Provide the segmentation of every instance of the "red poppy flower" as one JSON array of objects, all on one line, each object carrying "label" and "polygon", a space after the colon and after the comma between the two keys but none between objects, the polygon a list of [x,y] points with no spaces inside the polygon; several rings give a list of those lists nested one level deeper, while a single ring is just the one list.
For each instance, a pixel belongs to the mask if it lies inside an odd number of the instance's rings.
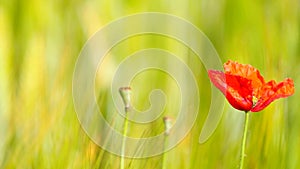
[{"label": "red poppy flower", "polygon": [[281,82],[277,83],[273,80],[266,82],[257,69],[248,64],[241,64],[230,60],[224,64],[224,68],[225,72],[220,71],[216,70],[209,70],[208,73],[210,79],[215,86],[224,94],[231,105],[238,110],[256,112],[263,110],[266,107],[274,100],[280,98],[288,97],[294,93],[294,83],[292,79],[288,78]]}]

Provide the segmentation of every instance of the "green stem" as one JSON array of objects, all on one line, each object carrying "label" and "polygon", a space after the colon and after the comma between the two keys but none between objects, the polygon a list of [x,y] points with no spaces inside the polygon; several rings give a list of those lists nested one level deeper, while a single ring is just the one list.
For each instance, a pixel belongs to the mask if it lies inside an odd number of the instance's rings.
[{"label": "green stem", "polygon": [[127,108],[125,108],[125,119],[123,127],[123,136],[122,145],[121,156],[120,169],[124,169],[125,167],[125,156],[124,158],[125,152],[125,147],[126,139],[128,124],[127,113],[128,115],[127,111],[128,112]]},{"label": "green stem", "polygon": [[[166,152],[163,152],[162,163],[162,169],[166,169]],[[163,151],[165,151],[166,143],[167,136],[165,134],[164,140]]]},{"label": "green stem", "polygon": [[245,119],[244,130],[243,135],[242,146],[240,158],[240,169],[243,169],[244,162],[245,152],[246,143],[247,135],[248,125],[249,117],[249,113],[247,112],[245,112]]}]

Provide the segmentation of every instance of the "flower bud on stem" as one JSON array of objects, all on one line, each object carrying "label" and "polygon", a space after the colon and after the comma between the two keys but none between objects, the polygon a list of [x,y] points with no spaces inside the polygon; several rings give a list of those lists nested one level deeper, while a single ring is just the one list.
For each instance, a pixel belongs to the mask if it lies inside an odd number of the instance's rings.
[{"label": "flower bud on stem", "polygon": [[[163,120],[165,127],[165,133],[164,142],[163,149],[165,152],[166,142],[167,138],[170,134],[172,126],[172,121],[174,120],[170,117],[165,116],[163,119]],[[166,169],[167,168],[166,165],[166,154],[167,153],[163,152],[162,163],[162,169]]]},{"label": "flower bud on stem", "polygon": [[125,147],[126,139],[128,124],[127,116],[129,109],[130,111],[131,103],[131,88],[129,87],[121,87],[119,90],[119,92],[124,103],[125,109],[125,113],[123,129],[123,138],[122,143],[121,156],[120,169],[124,169],[125,165]]},{"label": "flower bud on stem", "polygon": [[121,87],[119,90],[119,92],[122,98],[125,108],[125,112],[126,112],[130,109],[131,105],[131,88],[129,87]]},{"label": "flower bud on stem", "polygon": [[173,119],[170,117],[165,116],[163,119],[165,127],[165,135],[168,136],[169,135],[171,131],[172,123]]}]

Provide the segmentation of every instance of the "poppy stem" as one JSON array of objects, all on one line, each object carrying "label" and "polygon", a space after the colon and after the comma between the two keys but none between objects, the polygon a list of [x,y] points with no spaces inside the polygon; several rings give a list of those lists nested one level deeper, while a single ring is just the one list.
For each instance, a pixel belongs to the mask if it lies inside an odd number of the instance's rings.
[{"label": "poppy stem", "polygon": [[[162,161],[162,169],[166,169],[166,152],[163,152]],[[164,139],[163,150],[166,151],[164,150],[166,146],[166,141],[167,137],[166,139],[167,136],[165,136]]]},{"label": "poppy stem", "polygon": [[166,150],[168,136],[170,135],[170,131],[172,126],[172,119],[170,117],[166,117],[166,115],[163,119],[163,120],[165,127],[165,134],[163,146],[163,149],[164,153],[163,151],[162,162],[162,169],[167,169],[166,158],[166,154],[165,150],[166,152],[165,148]]},{"label": "poppy stem", "polygon": [[126,112],[125,119],[123,127],[123,135],[122,146],[121,155],[122,153],[120,165],[120,169],[124,169],[125,167],[125,156],[124,158],[125,154],[125,149],[126,139],[128,124],[127,113],[128,115],[128,111],[125,107],[125,114]]},{"label": "poppy stem", "polygon": [[131,88],[129,87],[121,87],[119,90],[119,92],[124,103],[125,107],[125,114],[123,128],[123,137],[121,150],[121,154],[120,169],[124,169],[125,167],[125,152],[126,138],[128,127],[128,118],[127,120],[128,113],[131,107]]},{"label": "poppy stem", "polygon": [[240,158],[240,167],[238,168],[243,169],[244,162],[245,152],[246,143],[247,135],[248,125],[249,117],[249,113],[247,112],[245,112],[245,118],[244,129],[242,143],[241,147],[242,146]]}]

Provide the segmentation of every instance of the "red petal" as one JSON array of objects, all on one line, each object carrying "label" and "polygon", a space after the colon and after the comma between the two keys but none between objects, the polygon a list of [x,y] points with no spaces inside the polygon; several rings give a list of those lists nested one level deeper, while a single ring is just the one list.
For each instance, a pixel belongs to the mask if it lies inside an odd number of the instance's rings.
[{"label": "red petal", "polygon": [[231,105],[235,108],[239,110],[248,111],[252,108],[252,94],[251,81],[242,77],[228,74],[225,75],[223,72],[214,70],[209,70],[208,73],[210,78],[212,82],[217,88],[221,90],[223,94],[224,94]]},{"label": "red petal", "polygon": [[260,88],[258,92],[256,97],[259,99],[255,106],[250,110],[253,112],[257,112],[262,110],[266,107],[272,102],[276,99],[287,97],[293,94],[294,92],[294,83],[292,79],[286,78],[288,79],[286,79],[278,84],[274,81],[273,80],[267,83]]},{"label": "red petal", "polygon": [[225,74],[223,72],[215,70],[208,70],[208,74],[211,81],[224,95],[226,95],[227,87],[226,81],[225,78]]},{"label": "red petal", "polygon": [[254,93],[258,92],[255,90],[259,88],[265,83],[265,82],[263,77],[261,76],[259,71],[255,68],[252,66],[248,64],[240,64],[240,63],[229,60],[228,62],[224,63],[224,69],[226,74],[229,74],[243,77],[252,81],[251,84],[252,88],[254,89]]},{"label": "red petal", "polygon": [[228,100],[233,107],[239,110],[248,111],[252,108],[252,96],[253,90],[251,86],[251,81],[242,77],[233,75],[226,74],[226,82],[228,86],[228,89],[226,95],[227,100]]}]

